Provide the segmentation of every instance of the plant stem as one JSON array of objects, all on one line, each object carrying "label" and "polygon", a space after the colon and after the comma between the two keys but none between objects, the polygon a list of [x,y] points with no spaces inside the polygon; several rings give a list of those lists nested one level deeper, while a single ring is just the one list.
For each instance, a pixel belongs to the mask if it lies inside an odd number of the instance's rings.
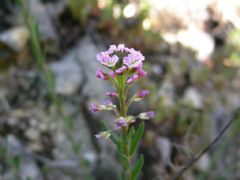
[{"label": "plant stem", "polygon": [[[128,127],[124,127],[121,129],[122,143],[122,152],[124,157],[127,161],[127,163],[123,163],[125,176],[126,180],[130,180],[132,179],[131,168],[131,157],[129,152],[129,148],[127,140],[128,132]],[[128,109],[126,103],[126,99],[127,93],[126,95],[125,86],[123,82],[121,85],[121,88],[118,89],[120,105],[120,114],[121,116],[126,118]]]}]

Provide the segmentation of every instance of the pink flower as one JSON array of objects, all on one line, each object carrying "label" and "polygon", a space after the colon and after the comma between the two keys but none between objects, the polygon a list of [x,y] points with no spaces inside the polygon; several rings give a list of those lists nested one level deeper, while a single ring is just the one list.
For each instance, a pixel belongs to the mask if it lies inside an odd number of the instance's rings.
[{"label": "pink flower", "polygon": [[129,69],[135,68],[139,66],[142,62],[142,61],[137,60],[139,59],[134,59],[134,56],[133,58],[132,54],[127,55],[129,56],[124,57],[123,62]]},{"label": "pink flower", "polygon": [[138,69],[137,72],[137,74],[141,77],[145,77],[147,73],[147,72],[142,69]]},{"label": "pink flower", "polygon": [[129,79],[125,82],[128,84],[129,84],[139,79],[139,76],[136,74],[135,73],[132,77],[128,78]]},{"label": "pink flower", "polygon": [[155,117],[155,112],[154,111],[150,111],[148,112],[140,113],[138,116],[140,119],[147,120],[151,118]]},{"label": "pink flower", "polygon": [[115,122],[116,126],[119,128],[125,127],[128,126],[127,120],[123,117],[118,118]]},{"label": "pink flower", "polygon": [[107,78],[105,74],[102,70],[103,69],[99,68],[98,69],[96,72],[96,77],[102,80],[106,80]]},{"label": "pink flower", "polygon": [[119,51],[123,52],[125,49],[125,45],[123,44],[119,44],[118,46],[114,45],[110,45],[109,49],[106,51],[106,53],[111,54],[114,52],[118,52]]},{"label": "pink flower", "polygon": [[117,74],[121,74],[128,68],[125,66],[121,66],[123,67],[118,68],[116,71]]},{"label": "pink flower", "polygon": [[125,45],[123,44],[119,44],[117,49],[119,50],[117,51],[122,51],[122,53],[125,49]]},{"label": "pink flower", "polygon": [[141,52],[137,51],[132,48],[133,49],[128,49],[126,50],[130,53],[125,57],[123,58],[123,62],[126,66],[127,64],[127,67],[131,69],[134,68],[141,67],[142,65],[142,61],[144,61],[145,57],[143,56]]},{"label": "pink flower", "polygon": [[119,60],[118,56],[114,55],[111,57],[108,52],[102,52],[98,54],[97,55],[97,60],[102,64],[109,67],[114,67],[118,61]]},{"label": "pink flower", "polygon": [[110,46],[107,52],[110,54],[117,50],[117,46],[115,45],[110,45]]},{"label": "pink flower", "polygon": [[105,131],[101,132],[95,135],[96,138],[99,139],[108,139],[111,135],[109,131]]},{"label": "pink flower", "polygon": [[142,90],[138,92],[136,96],[138,98],[143,98],[149,94],[150,92],[147,90]]},{"label": "pink flower", "polygon": [[115,78],[115,74],[114,71],[111,70],[109,73],[109,75],[113,80]]},{"label": "pink flower", "polygon": [[115,92],[106,92],[106,95],[110,97],[117,97],[119,95]]},{"label": "pink flower", "polygon": [[99,112],[101,110],[97,104],[92,104],[89,106],[89,110],[94,113]]},{"label": "pink flower", "polygon": [[147,117],[151,118],[155,117],[155,112],[154,111],[150,111],[146,113],[147,115]]},{"label": "pink flower", "polygon": [[107,99],[105,99],[102,103],[103,105],[108,106],[112,106],[113,104],[111,100]]}]

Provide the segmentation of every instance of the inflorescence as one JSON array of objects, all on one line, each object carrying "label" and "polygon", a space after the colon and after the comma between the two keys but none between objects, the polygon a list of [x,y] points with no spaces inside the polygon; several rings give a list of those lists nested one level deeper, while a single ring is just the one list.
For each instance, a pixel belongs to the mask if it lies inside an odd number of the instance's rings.
[{"label": "inflorescence", "polygon": [[105,110],[111,110],[115,112],[117,116],[115,123],[116,127],[114,129],[101,132],[95,136],[98,138],[103,138],[107,139],[112,131],[119,130],[124,127],[128,127],[132,123],[138,118],[144,120],[149,119],[154,117],[155,113],[152,111],[141,113],[136,116],[131,116],[127,114],[128,108],[133,102],[138,101],[142,99],[147,96],[150,92],[147,90],[141,90],[136,93],[131,97],[127,97],[129,88],[139,80],[146,76],[147,72],[143,70],[143,63],[145,59],[141,52],[136,50],[132,48],[128,48],[123,44],[119,44],[118,46],[114,45],[110,45],[110,47],[107,51],[97,54],[97,60],[104,66],[106,70],[99,68],[96,73],[96,77],[104,81],[108,80],[112,82],[116,89],[116,93],[115,91],[106,92],[106,96],[119,99],[119,106],[113,104],[111,100],[106,100],[101,104],[92,104],[89,109],[93,112],[97,112]]}]

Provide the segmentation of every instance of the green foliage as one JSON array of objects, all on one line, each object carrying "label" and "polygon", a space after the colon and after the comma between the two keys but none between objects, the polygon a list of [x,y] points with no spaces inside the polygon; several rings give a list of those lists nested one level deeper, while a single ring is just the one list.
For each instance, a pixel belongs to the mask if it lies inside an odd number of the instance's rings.
[{"label": "green foliage", "polygon": [[132,180],[137,180],[137,179],[140,174],[142,167],[144,163],[144,158],[142,154],[141,153],[140,157],[137,162],[133,170],[132,171]]},{"label": "green foliage", "polygon": [[[119,144],[119,140],[117,139],[119,139],[115,134],[111,133],[109,134],[111,134],[110,137],[111,140],[118,148]],[[107,131],[109,129],[105,123],[103,122],[105,121],[100,121],[100,123],[99,124],[102,131]]]},{"label": "green foliage", "polygon": [[69,117],[66,117],[64,120],[65,126],[68,130],[72,130],[74,126],[73,121],[73,119]]},{"label": "green foliage", "polygon": [[28,29],[30,36],[30,42],[32,50],[32,53],[35,59],[40,70],[43,75],[47,85],[49,95],[53,102],[57,104],[58,103],[57,98],[54,92],[55,84],[55,80],[53,75],[49,70],[46,65],[46,58],[44,52],[43,52],[40,44],[39,31],[37,23],[35,19],[30,15],[28,10],[26,6],[25,5],[23,0],[17,0],[18,3],[21,8],[22,11],[25,24]]},{"label": "green foliage", "polygon": [[83,24],[85,23],[88,17],[91,12],[95,8],[97,4],[97,0],[69,0],[68,5],[69,8],[74,18],[78,20]]},{"label": "green foliage", "polygon": [[128,144],[130,145],[132,141],[132,139],[135,133],[135,131],[134,127],[131,127],[128,133],[127,140]]},{"label": "green foliage", "polygon": [[15,167],[16,171],[20,172],[18,171],[20,171],[21,163],[21,159],[19,155],[15,155],[12,160],[13,166]]},{"label": "green foliage", "polygon": [[135,134],[132,139],[130,146],[130,155],[133,155],[135,153],[137,146],[139,143],[143,134],[144,130],[144,122],[142,122],[140,126],[138,128]]},{"label": "green foliage", "polygon": [[239,50],[240,50],[240,29],[233,29],[229,34],[229,40],[231,45],[235,48]]},{"label": "green foliage", "polygon": [[231,60],[226,62],[225,61],[225,65],[227,63],[228,66],[237,67],[239,67],[240,65],[240,29],[234,29],[229,33],[228,40],[226,48],[227,59]]}]

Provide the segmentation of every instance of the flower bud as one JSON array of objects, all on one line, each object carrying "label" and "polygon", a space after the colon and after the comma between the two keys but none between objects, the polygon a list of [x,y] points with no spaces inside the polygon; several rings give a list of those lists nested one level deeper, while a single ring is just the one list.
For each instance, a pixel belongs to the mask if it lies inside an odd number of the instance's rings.
[{"label": "flower bud", "polygon": [[128,126],[127,120],[123,117],[119,117],[115,122],[116,126],[119,128],[125,127]]},{"label": "flower bud", "polygon": [[116,105],[113,104],[111,100],[107,99],[103,101],[102,104],[101,106],[100,104],[101,109],[104,110],[112,110],[117,107],[116,106]]},{"label": "flower bud", "polygon": [[116,70],[116,73],[120,75],[121,74],[128,68],[125,66],[123,66],[119,68]]},{"label": "flower bud", "polygon": [[102,80],[106,80],[107,78],[105,74],[102,70],[103,69],[99,68],[98,69],[96,72],[96,77]]},{"label": "flower bud", "polygon": [[137,80],[138,80],[139,76],[136,74],[135,73],[132,77],[128,78],[129,79],[125,82],[128,84],[130,84]]},{"label": "flower bud", "polygon": [[145,77],[147,73],[147,72],[142,69],[138,69],[137,73],[139,76],[140,77]]},{"label": "flower bud", "polygon": [[119,95],[115,92],[106,92],[106,95],[112,98],[115,97],[117,97]]},{"label": "flower bud", "polygon": [[134,101],[138,101],[142,99],[150,93],[148,90],[142,90],[138,92],[135,99],[134,100]]},{"label": "flower bud", "polygon": [[108,139],[110,136],[111,135],[109,131],[105,131],[101,132],[95,135],[96,138],[99,139],[103,139],[101,138],[105,139]]},{"label": "flower bud", "polygon": [[148,112],[140,113],[138,116],[140,119],[147,120],[151,118],[155,117],[155,112],[154,111],[150,111]]},{"label": "flower bud", "polygon": [[109,78],[110,76],[113,80],[115,78],[115,74],[114,71],[111,70],[109,73]]},{"label": "flower bud", "polygon": [[99,106],[100,105],[95,104],[91,104],[89,107],[89,110],[94,113],[99,112],[101,110]]}]

